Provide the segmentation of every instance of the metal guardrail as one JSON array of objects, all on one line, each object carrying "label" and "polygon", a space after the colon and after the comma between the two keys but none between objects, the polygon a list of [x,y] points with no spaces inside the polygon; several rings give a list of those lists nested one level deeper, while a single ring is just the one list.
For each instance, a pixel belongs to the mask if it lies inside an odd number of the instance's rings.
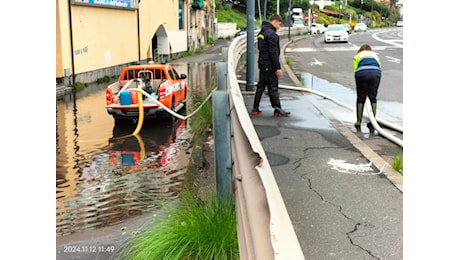
[{"label": "metal guardrail", "polygon": [[[272,259],[305,259],[294,229],[264,150],[260,142],[245,105],[235,72],[239,59],[246,51],[246,37],[242,36],[234,39],[228,49],[227,80],[227,91],[229,96],[231,129],[231,145],[233,168],[233,184],[236,200],[238,240],[241,259],[259,259],[263,260]],[[291,28],[291,33],[302,32],[306,29]],[[287,28],[281,28],[279,32],[280,35],[289,33]]]}]

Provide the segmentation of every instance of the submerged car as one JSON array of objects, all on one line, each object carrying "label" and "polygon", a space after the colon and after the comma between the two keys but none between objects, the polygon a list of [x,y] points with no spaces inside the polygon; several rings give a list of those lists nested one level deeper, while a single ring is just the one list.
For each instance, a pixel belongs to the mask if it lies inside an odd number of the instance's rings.
[{"label": "submerged car", "polygon": [[367,27],[366,24],[362,23],[357,23],[354,28],[354,31],[357,32],[365,32],[367,31]]},{"label": "submerged car", "polygon": [[325,43],[332,42],[348,42],[348,34],[347,30],[343,25],[339,24],[332,24],[327,27],[327,28],[324,34],[324,41]]},{"label": "submerged car", "polygon": [[162,107],[153,100],[154,99],[158,101],[170,110],[177,111],[183,107],[185,102],[187,89],[186,78],[185,74],[178,74],[172,65],[166,64],[145,64],[143,65],[136,65],[124,67],[118,81],[107,87],[106,94],[106,107],[108,114],[112,115],[115,120],[126,119],[137,119],[139,116],[139,102],[137,92],[133,89],[139,89],[139,86],[151,96],[142,96],[144,112],[146,118],[156,116],[157,112],[164,111]]}]

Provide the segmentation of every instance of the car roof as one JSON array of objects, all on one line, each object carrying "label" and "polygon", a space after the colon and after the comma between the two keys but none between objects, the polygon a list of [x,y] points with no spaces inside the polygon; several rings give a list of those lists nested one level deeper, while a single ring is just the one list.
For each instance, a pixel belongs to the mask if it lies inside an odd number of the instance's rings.
[{"label": "car roof", "polygon": [[338,27],[336,28],[342,27],[340,28],[346,29],[344,25],[342,24],[331,24],[326,28],[331,28]]},{"label": "car roof", "polygon": [[158,68],[162,68],[171,67],[171,65],[169,64],[142,64],[138,65],[132,65],[125,68],[132,68],[137,69],[135,68],[141,69],[146,68],[151,69]]}]

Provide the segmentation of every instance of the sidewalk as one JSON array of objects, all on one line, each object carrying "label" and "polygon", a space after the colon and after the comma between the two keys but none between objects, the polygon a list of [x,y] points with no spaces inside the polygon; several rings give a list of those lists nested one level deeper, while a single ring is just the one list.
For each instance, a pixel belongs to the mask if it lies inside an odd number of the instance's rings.
[{"label": "sidewalk", "polygon": [[58,85],[56,85],[56,99],[62,98],[64,96],[72,92],[72,88],[68,86],[60,84]]},{"label": "sidewalk", "polygon": [[[273,112],[267,95],[263,96],[260,106],[263,113],[256,116],[251,116],[254,125],[268,158],[293,224],[306,259],[403,259],[403,194],[380,170],[375,164],[371,164],[365,155],[355,147],[356,140],[348,139],[343,133],[339,122],[332,121],[314,105],[320,99],[310,94],[303,94],[294,91],[280,90],[280,99],[283,108],[293,114],[288,118],[273,117]],[[243,84],[240,88],[244,94],[247,109],[251,112],[254,95],[246,92]],[[284,70],[279,85],[295,85]],[[245,69],[237,73],[238,79],[245,80]],[[281,39],[282,46],[288,39]],[[256,69],[256,81],[258,81],[258,70]]]}]

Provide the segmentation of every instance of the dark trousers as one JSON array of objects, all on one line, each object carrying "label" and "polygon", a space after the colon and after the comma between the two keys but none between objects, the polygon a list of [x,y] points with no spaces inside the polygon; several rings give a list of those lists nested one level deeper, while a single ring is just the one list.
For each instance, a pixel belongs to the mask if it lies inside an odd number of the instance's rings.
[{"label": "dark trousers", "polygon": [[357,103],[365,103],[366,97],[369,97],[371,103],[377,103],[377,96],[378,88],[380,83],[381,75],[380,73],[372,72],[361,72],[355,74],[355,79],[357,91]]},{"label": "dark trousers", "polygon": [[268,92],[271,104],[272,107],[276,109],[277,108],[281,108],[280,99],[279,101],[278,82],[278,77],[275,73],[275,71],[270,70],[266,71],[261,69],[260,71],[258,84],[257,85],[256,93],[255,95],[253,108],[254,108],[258,109],[261,98],[265,89],[265,87],[268,87]]}]

